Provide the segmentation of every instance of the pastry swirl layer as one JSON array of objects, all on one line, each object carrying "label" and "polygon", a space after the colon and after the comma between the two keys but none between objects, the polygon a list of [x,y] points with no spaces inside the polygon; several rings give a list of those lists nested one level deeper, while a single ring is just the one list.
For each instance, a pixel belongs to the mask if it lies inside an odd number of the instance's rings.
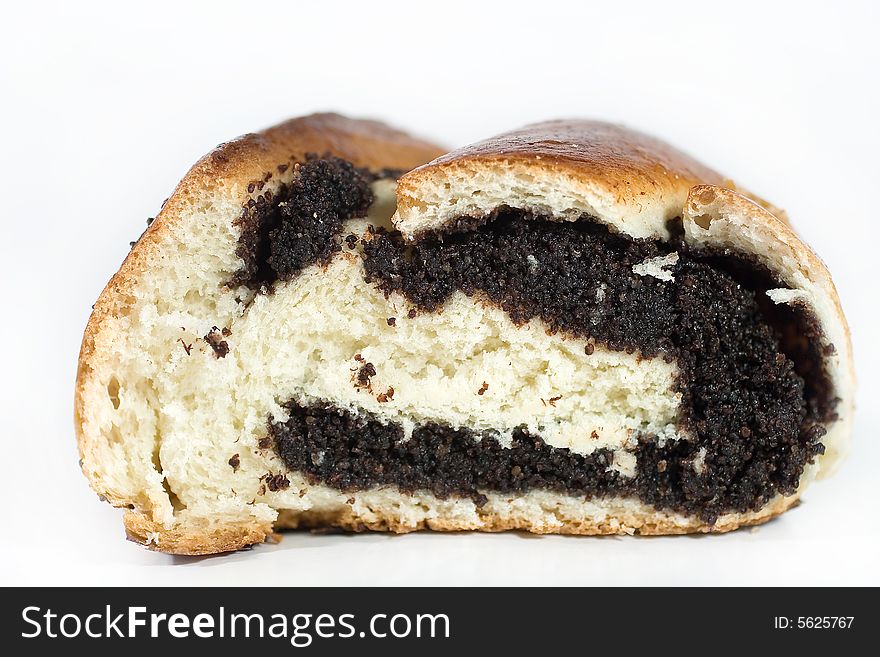
[{"label": "pastry swirl layer", "polygon": [[[299,232],[288,211],[269,234],[268,284],[277,262],[324,263],[344,248],[360,254],[364,279],[387,295],[400,295],[409,303],[408,317],[433,312],[441,323],[444,304],[457,292],[504,310],[517,326],[539,320],[550,334],[584,339],[586,353],[598,346],[643,360],[660,359],[677,364],[678,375],[670,395],[681,395],[677,426],[680,441],[650,432],[637,432],[628,451],[636,458],[632,473],[622,478],[609,449],[579,455],[550,445],[523,427],[496,427],[496,433],[513,434],[508,446],[482,431],[437,421],[406,428],[392,419],[334,406],[331,398],[311,406],[307,400],[290,400],[291,417],[270,420],[269,431],[285,464],[316,481],[346,490],[391,485],[407,490],[427,489],[440,496],[459,495],[480,499],[485,491],[504,492],[546,488],[589,496],[632,495],[657,508],[698,515],[709,524],[723,512],[757,510],[775,496],[795,493],[804,467],[822,452],[823,422],[834,414],[820,362],[790,334],[810,335],[813,321],[807,312],[774,315],[765,299],[777,284],[743,256],[694,251],[681,240],[635,239],[615,233],[589,218],[562,223],[524,211],[502,208],[478,221],[464,216],[450,223],[454,231],[422,235],[417,242],[406,241],[396,231],[370,226],[364,235],[344,234],[342,218],[320,232]],[[325,212],[339,218],[358,213],[344,193]],[[334,188],[357,190],[357,170],[334,164],[333,174],[352,177]],[[463,454],[470,454],[474,471],[457,465],[455,477],[444,476],[444,467]],[[293,225],[295,255],[285,252],[289,224]],[[482,480],[478,474],[487,470],[506,475]],[[290,283],[295,272],[274,276]],[[317,453],[328,454],[317,467],[314,460]],[[306,262],[298,254],[318,254]],[[511,478],[510,471],[531,474]],[[800,374],[810,372],[809,385]],[[588,435],[595,427],[581,427]]]}]

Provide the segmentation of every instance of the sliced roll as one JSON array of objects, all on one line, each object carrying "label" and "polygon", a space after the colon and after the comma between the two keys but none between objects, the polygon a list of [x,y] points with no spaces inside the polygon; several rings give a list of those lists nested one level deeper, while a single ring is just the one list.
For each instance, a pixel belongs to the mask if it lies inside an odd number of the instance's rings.
[{"label": "sliced roll", "polygon": [[537,124],[437,158],[439,149],[378,124],[318,114],[222,145],[189,172],[103,293],[85,332],[77,384],[76,415],[83,469],[100,495],[122,508],[128,537],[158,550],[191,555],[227,551],[262,541],[279,528],[334,526],[354,530],[525,530],[538,533],[653,534],[724,531],[765,521],[793,505],[811,479],[831,473],[846,451],[852,417],[853,370],[848,329],[828,270],[791,229],[784,214],[666,144],[618,126],[582,120]]}]

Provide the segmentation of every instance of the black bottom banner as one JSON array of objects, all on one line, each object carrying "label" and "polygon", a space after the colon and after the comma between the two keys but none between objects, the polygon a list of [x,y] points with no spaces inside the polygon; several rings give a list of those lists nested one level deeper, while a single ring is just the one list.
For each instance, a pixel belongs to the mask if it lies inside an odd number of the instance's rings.
[{"label": "black bottom banner", "polygon": [[791,649],[843,649],[867,645],[864,640],[880,638],[874,591],[862,589],[633,589],[454,589],[372,589],[246,588],[132,589],[4,589],[2,608],[3,645],[19,647],[9,655],[29,648],[86,649],[90,655],[111,654],[137,646],[185,651],[200,647],[219,655],[253,648],[334,655],[347,650],[381,651],[385,654],[444,654],[451,650],[514,651],[560,649],[588,652],[598,649],[668,649],[686,653],[761,651],[776,647]]}]

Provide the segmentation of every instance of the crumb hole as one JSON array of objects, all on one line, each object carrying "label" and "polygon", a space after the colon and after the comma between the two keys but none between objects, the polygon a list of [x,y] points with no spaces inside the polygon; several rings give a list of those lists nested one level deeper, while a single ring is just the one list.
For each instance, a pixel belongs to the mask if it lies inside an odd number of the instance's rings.
[{"label": "crumb hole", "polygon": [[703,214],[704,215],[699,215],[694,218],[695,223],[703,229],[708,230],[711,224],[712,220],[710,216]]},{"label": "crumb hole", "polygon": [[108,443],[111,445],[121,445],[123,442],[122,435],[119,429],[116,425],[112,425],[108,438]]},{"label": "crumb hole", "polygon": [[117,378],[114,375],[111,379],[107,387],[108,394],[114,409],[118,409],[120,405],[120,401],[119,394],[120,386]]}]

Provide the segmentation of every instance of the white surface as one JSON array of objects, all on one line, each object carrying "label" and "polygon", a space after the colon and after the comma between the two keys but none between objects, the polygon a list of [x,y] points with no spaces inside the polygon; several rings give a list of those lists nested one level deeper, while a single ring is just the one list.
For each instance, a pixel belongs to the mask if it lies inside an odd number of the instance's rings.
[{"label": "white surface", "polygon": [[[0,582],[20,584],[712,584],[880,584],[880,439],[877,325],[878,209],[878,4],[873,2],[801,3],[663,3],[571,3],[383,3],[373,0],[335,9],[330,3],[115,3],[103,5],[15,3],[5,8],[0,35],[3,215],[1,246],[5,274],[0,388],[3,452]],[[836,478],[811,487],[802,506],[760,529],[723,536],[648,539],[539,537],[516,535],[287,535],[281,544],[216,558],[190,559],[154,554],[123,540],[119,511],[98,502],[78,471],[72,426],[72,389],[81,332],[100,289],[185,170],[217,142],[319,108],[383,118],[453,146],[546,117],[585,116],[621,121],[664,137],[788,210],[800,231],[815,246],[834,272],[853,330],[861,384],[854,451]]]}]

